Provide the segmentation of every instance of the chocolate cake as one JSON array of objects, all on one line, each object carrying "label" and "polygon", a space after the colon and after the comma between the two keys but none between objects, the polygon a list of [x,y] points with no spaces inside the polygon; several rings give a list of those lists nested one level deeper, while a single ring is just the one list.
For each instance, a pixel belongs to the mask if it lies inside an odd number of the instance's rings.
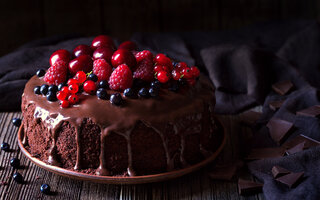
[{"label": "chocolate cake", "polygon": [[[67,169],[92,174],[114,176],[134,176],[154,174],[181,169],[200,162],[212,154],[220,146],[222,139],[214,120],[213,113],[215,103],[214,88],[207,78],[200,76],[196,82],[185,86],[180,86],[178,91],[170,91],[169,81],[157,89],[157,95],[152,95],[150,90],[149,98],[143,96],[141,91],[135,98],[128,98],[127,91],[112,89],[112,79],[117,69],[114,69],[109,78],[109,89],[102,89],[108,99],[102,98],[100,94],[95,95],[84,88],[87,84],[78,83],[79,89],[75,90],[78,100],[78,104],[71,104],[66,107],[62,105],[66,98],[61,99],[62,90],[54,92],[60,103],[55,98],[39,93],[39,86],[50,83],[46,77],[49,73],[50,68],[44,77],[40,75],[32,77],[26,85],[22,97],[22,105],[24,137],[23,144],[30,153],[46,163]],[[118,94],[122,100],[120,105],[112,101],[114,94]],[[88,82],[89,73],[85,78]],[[73,90],[69,85],[69,92]],[[138,87],[131,84],[131,88]],[[139,62],[137,58],[137,64],[139,69]],[[51,62],[51,66],[57,65]]]}]

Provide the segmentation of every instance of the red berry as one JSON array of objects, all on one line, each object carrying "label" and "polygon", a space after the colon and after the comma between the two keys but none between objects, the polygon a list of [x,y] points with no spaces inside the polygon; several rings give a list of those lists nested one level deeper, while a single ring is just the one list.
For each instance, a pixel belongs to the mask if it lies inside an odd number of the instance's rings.
[{"label": "red berry", "polygon": [[181,72],[184,76],[184,78],[189,79],[193,77],[193,75],[190,69],[191,68],[184,68]]},{"label": "red berry", "polygon": [[44,77],[44,81],[45,81],[49,84],[53,84],[57,85],[66,81],[67,73],[67,67],[64,61],[58,61],[48,69]]},{"label": "red berry", "polygon": [[100,35],[96,37],[95,37],[92,42],[91,47],[94,50],[100,47],[112,47],[110,48],[115,49],[115,46],[113,41],[112,38],[106,35]]},{"label": "red berry", "polygon": [[188,68],[187,64],[184,62],[180,62],[176,65],[175,69],[176,67],[176,71],[177,69],[180,73],[183,69]]},{"label": "red berry", "polygon": [[172,73],[172,78],[175,80],[179,80],[181,77],[180,71],[179,73],[175,68],[173,71],[172,69],[171,75]]},{"label": "red berry", "polygon": [[71,78],[73,79],[69,79],[67,83],[67,85],[76,84],[80,83],[78,81],[78,80]]},{"label": "red berry", "polygon": [[81,44],[83,45],[78,45],[73,51],[73,56],[74,58],[78,57],[82,55],[87,55],[91,56],[92,54],[92,49],[87,45]]},{"label": "red berry", "polygon": [[98,59],[94,61],[93,66],[93,72],[98,78],[98,82],[104,80],[108,81],[110,76],[112,72],[112,68],[109,64],[108,62],[107,62],[103,59]]},{"label": "red berry", "polygon": [[69,94],[69,90],[67,86],[64,86],[61,90],[61,92],[66,93],[68,96]]},{"label": "red berry", "polygon": [[87,55],[82,55],[74,59],[69,62],[69,73],[70,71],[71,75],[75,75],[78,71],[84,71],[86,73],[90,72],[92,69],[93,62],[91,57]]},{"label": "red berry", "polygon": [[144,51],[141,51],[135,54],[136,61],[139,62],[147,58],[152,59],[153,59],[153,55],[150,51],[146,50],[142,50]]},{"label": "red berry", "polygon": [[163,66],[163,71],[171,72],[169,71],[173,70],[168,66]]},{"label": "red berry", "polygon": [[133,54],[129,51],[125,49],[118,49],[117,52],[116,50],[112,56],[111,60],[113,67],[116,67],[122,64],[126,64],[130,69],[134,69],[134,68],[136,64],[136,60]]},{"label": "red berry", "polygon": [[71,84],[71,86],[70,84],[68,88],[70,93],[74,94],[78,92],[79,88],[80,87],[76,84]]},{"label": "red berry", "polygon": [[63,62],[68,63],[70,61],[71,57],[71,56],[70,52],[64,49],[61,49],[56,51],[51,55],[50,60],[50,64],[51,66],[55,64],[58,61],[65,61]]},{"label": "red berry", "polygon": [[157,78],[161,83],[165,83],[169,81],[170,77],[169,73],[165,71],[161,71],[157,73]]},{"label": "red berry", "polygon": [[137,68],[133,74],[133,77],[137,79],[139,79],[150,82],[154,79],[154,75],[153,64],[152,59],[147,58],[147,59],[142,60],[138,65]]},{"label": "red berry", "polygon": [[187,83],[191,86],[194,86],[196,84],[196,80],[192,78],[191,79],[187,79]]},{"label": "red berry", "polygon": [[95,50],[93,54],[93,58],[94,60],[99,59],[103,59],[107,61],[109,63],[111,63],[111,58],[114,52],[110,47],[100,47]]},{"label": "red berry", "polygon": [[83,83],[86,79],[87,78],[85,73],[83,71],[79,71],[78,73],[77,71],[75,78],[73,79],[77,80],[78,83]]},{"label": "red berry", "polygon": [[60,103],[60,107],[63,108],[68,108],[69,106],[69,102],[66,100],[61,100]]},{"label": "red berry", "polygon": [[170,69],[171,71],[173,67],[172,64],[171,59],[166,56],[163,54],[157,54],[154,60],[155,60],[156,64],[158,65],[162,65],[170,67]]},{"label": "red berry", "polygon": [[131,87],[132,85],[133,80],[132,73],[129,67],[125,64],[121,64],[113,71],[109,79],[109,85],[110,89],[115,90],[123,90]]},{"label": "red berry", "polygon": [[164,71],[163,66],[159,65],[157,65],[154,67],[154,71],[157,72]]},{"label": "red berry", "polygon": [[73,105],[79,102],[79,97],[75,94],[71,94],[68,98],[69,103],[72,105]]},{"label": "red berry", "polygon": [[137,50],[137,44],[131,41],[125,41],[119,45],[118,48],[119,49],[126,49],[130,51]]},{"label": "red berry", "polygon": [[84,83],[83,87],[84,91],[88,93],[89,94],[94,94],[96,90],[97,87],[96,86],[95,82],[92,81],[92,80],[88,80]]},{"label": "red berry", "polygon": [[200,71],[199,70],[196,66],[192,66],[190,69],[193,77],[195,78],[199,76],[200,75]]},{"label": "red berry", "polygon": [[60,90],[57,94],[57,99],[61,100],[65,100],[68,96],[68,93],[61,91]]}]

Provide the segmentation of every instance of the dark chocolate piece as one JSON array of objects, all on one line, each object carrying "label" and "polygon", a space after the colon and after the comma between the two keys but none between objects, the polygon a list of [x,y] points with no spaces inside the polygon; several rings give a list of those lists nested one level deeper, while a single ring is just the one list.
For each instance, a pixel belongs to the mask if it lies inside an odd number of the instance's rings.
[{"label": "dark chocolate piece", "polygon": [[281,107],[285,100],[277,100],[279,101],[275,101],[269,102],[269,106],[271,110],[275,111],[279,109]]},{"label": "dark chocolate piece", "polygon": [[304,150],[305,148],[305,141],[302,142],[291,148],[286,150],[286,152],[288,155],[296,153]]},{"label": "dark chocolate piece", "polygon": [[226,166],[215,167],[213,171],[209,173],[209,177],[216,180],[231,180],[235,174],[237,170],[237,166],[236,164],[232,164],[234,165]]},{"label": "dark chocolate piece", "polygon": [[287,149],[290,149],[303,142],[305,142],[304,147],[304,149],[307,149],[311,147],[318,146],[320,145],[320,142],[306,136],[301,134],[302,135],[299,135],[295,137],[287,142],[286,142],[281,146]]},{"label": "dark chocolate piece", "polygon": [[293,87],[293,85],[291,81],[289,80],[285,81],[282,81],[272,85],[272,89],[276,92],[281,95],[284,95],[288,93]]},{"label": "dark chocolate piece", "polygon": [[279,166],[274,166],[272,169],[272,173],[274,178],[278,178],[282,176],[286,175],[290,173],[290,171],[286,169]]},{"label": "dark chocolate piece", "polygon": [[299,172],[297,173],[290,173],[286,175],[280,177],[276,179],[278,181],[286,185],[290,188],[296,187],[299,184],[303,177],[304,173],[305,172]]},{"label": "dark chocolate piece", "polygon": [[270,135],[273,140],[279,144],[283,143],[286,138],[290,135],[291,131],[294,128],[293,123],[283,120],[277,118],[273,118],[268,122],[267,126],[269,129]]},{"label": "dark chocolate piece", "polygon": [[310,107],[296,112],[297,115],[312,117],[319,117],[320,115],[320,106],[318,105],[314,105],[316,106],[312,106]]},{"label": "dark chocolate piece", "polygon": [[277,147],[273,148],[262,148],[252,149],[248,156],[245,158],[248,160],[254,160],[258,159],[273,158],[280,157],[284,156],[285,152],[285,149],[282,147]]},{"label": "dark chocolate piece", "polygon": [[239,179],[238,182],[238,186],[239,194],[242,195],[251,195],[259,193],[263,192],[262,191],[263,184],[254,182],[250,180]]},{"label": "dark chocolate piece", "polygon": [[256,123],[257,120],[261,117],[262,113],[260,112],[258,112],[250,110],[251,111],[244,112],[241,116],[241,122],[242,122],[248,125],[252,125]]}]

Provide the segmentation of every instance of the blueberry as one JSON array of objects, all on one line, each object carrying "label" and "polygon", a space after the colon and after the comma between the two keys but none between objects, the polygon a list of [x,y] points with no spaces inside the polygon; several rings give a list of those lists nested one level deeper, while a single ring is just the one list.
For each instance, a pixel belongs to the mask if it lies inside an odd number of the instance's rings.
[{"label": "blueberry", "polygon": [[98,87],[98,88],[102,88],[107,89],[108,87],[108,82],[105,80],[103,80],[99,82]]},{"label": "blueberry", "polygon": [[12,158],[10,161],[10,165],[14,168],[16,168],[16,169],[20,167],[20,160],[16,158]]},{"label": "blueberry", "polygon": [[57,101],[56,93],[55,92],[49,91],[46,96],[47,100],[52,102]]},{"label": "blueberry", "polygon": [[123,100],[120,93],[114,93],[116,94],[112,94],[110,97],[110,102],[115,105],[120,106],[123,102]]},{"label": "blueberry", "polygon": [[44,194],[50,194],[50,189],[51,189],[49,185],[47,184],[42,184],[40,188],[40,191]]},{"label": "blueberry", "polygon": [[40,86],[36,86],[34,89],[34,93],[38,95],[42,94],[41,93],[40,90]]},{"label": "blueberry", "polygon": [[21,119],[19,118],[13,118],[12,121],[13,125],[17,127],[20,127],[21,123]]},{"label": "blueberry", "polygon": [[8,143],[4,142],[1,144],[1,150],[6,151],[4,152],[8,152],[10,149],[10,145]]},{"label": "blueberry", "polygon": [[160,94],[159,93],[158,89],[154,88],[150,88],[149,91],[148,90],[150,96],[152,97],[156,97]]},{"label": "blueberry", "polygon": [[58,90],[58,87],[55,85],[51,85],[48,87],[48,91],[55,92],[55,94]]},{"label": "blueberry", "polygon": [[23,183],[23,176],[19,173],[17,172],[13,174],[13,180],[18,183]]},{"label": "blueberry", "polygon": [[145,88],[141,88],[138,93],[140,97],[142,97],[147,98],[149,95],[149,93],[147,89]]},{"label": "blueberry", "polygon": [[179,85],[182,86],[186,85],[186,80],[184,78],[180,78],[178,81]]},{"label": "blueberry", "polygon": [[135,98],[136,96],[134,90],[132,88],[128,88],[124,90],[124,96],[130,98]]},{"label": "blueberry", "polygon": [[45,74],[45,70],[43,69],[38,69],[36,73],[37,76],[39,77],[43,77]]},{"label": "blueberry", "polygon": [[40,89],[41,94],[46,95],[48,92],[48,85],[44,84],[43,84]]},{"label": "blueberry", "polygon": [[160,89],[161,87],[161,83],[157,80],[152,82],[151,83],[151,87],[153,88]]},{"label": "blueberry", "polygon": [[63,87],[68,85],[65,83],[60,83],[58,86],[58,91],[62,90]]},{"label": "blueberry", "polygon": [[99,99],[103,99],[104,100],[108,99],[108,95],[105,89],[101,88],[99,88],[96,93],[96,95],[97,95]]},{"label": "blueberry", "polygon": [[178,83],[174,82],[172,83],[171,83],[168,89],[171,91],[176,92],[179,90],[179,86]]},{"label": "blueberry", "polygon": [[96,82],[98,81],[98,77],[94,74],[90,74],[88,77],[88,79],[93,81]]}]

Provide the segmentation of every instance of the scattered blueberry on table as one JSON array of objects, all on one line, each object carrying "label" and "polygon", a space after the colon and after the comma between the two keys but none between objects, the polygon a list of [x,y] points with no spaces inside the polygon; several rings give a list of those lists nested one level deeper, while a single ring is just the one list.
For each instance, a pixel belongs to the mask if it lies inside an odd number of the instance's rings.
[{"label": "scattered blueberry on table", "polygon": [[19,118],[13,118],[12,121],[13,125],[17,127],[20,127],[21,123],[21,119]]},{"label": "scattered blueberry on table", "polygon": [[23,183],[23,176],[18,172],[17,172],[13,174],[13,180],[18,183]]},{"label": "scattered blueberry on table", "polygon": [[40,191],[44,194],[50,194],[51,190],[50,192],[51,189],[49,185],[47,184],[42,184],[40,188]]},{"label": "scattered blueberry on table", "polygon": [[4,152],[8,152],[10,149],[10,145],[8,143],[4,142],[1,144],[1,150],[6,151]]},{"label": "scattered blueberry on table", "polygon": [[16,169],[20,167],[20,160],[17,158],[12,158],[10,161],[10,165],[14,168]]}]

